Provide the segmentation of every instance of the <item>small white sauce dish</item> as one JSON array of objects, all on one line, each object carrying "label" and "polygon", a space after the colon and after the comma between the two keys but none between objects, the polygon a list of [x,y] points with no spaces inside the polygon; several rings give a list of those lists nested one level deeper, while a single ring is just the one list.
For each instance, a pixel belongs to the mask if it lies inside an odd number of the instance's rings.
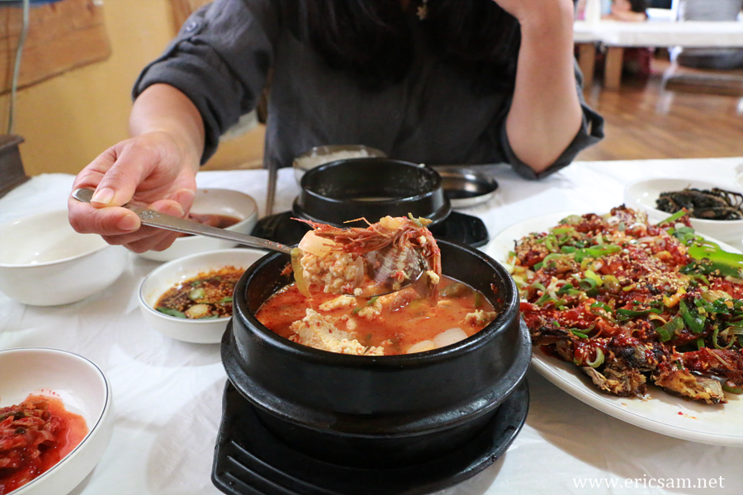
[{"label": "small white sauce dish", "polygon": [[[628,185],[625,189],[624,200],[628,207],[645,211],[648,215],[648,219],[652,222],[662,221],[672,214],[656,209],[656,201],[662,192],[671,192],[680,191],[687,188],[694,188],[702,190],[708,190],[716,187],[725,190],[739,193],[743,190],[734,183],[726,184],[718,184],[696,179],[681,179],[663,178],[638,181]],[[729,243],[740,242],[743,238],[743,220],[713,220],[690,218],[691,225],[698,232],[717,240]]]},{"label": "small white sauce dish", "polygon": [[[237,223],[225,229],[245,234],[250,234],[258,219],[258,209],[255,200],[250,196],[235,190],[211,188],[209,189],[197,189],[192,208],[190,213],[199,214],[224,215],[240,219]],[[156,261],[171,261],[188,255],[235,247],[237,243],[230,241],[202,236],[183,236],[176,239],[170,247],[162,251],[148,251],[138,255],[144,258]]]},{"label": "small white sauce dish", "polygon": [[31,394],[49,396],[61,400],[66,410],[83,417],[87,423],[88,433],[74,449],[56,464],[33,480],[13,491],[13,495],[64,495],[70,492],[84,480],[99,462],[110,442],[114,425],[114,416],[112,390],[106,376],[98,366],[86,358],[67,351],[44,348],[18,348],[0,351],[0,408],[21,403]]},{"label": "small white sauce dish", "polygon": [[125,248],[108,244],[97,234],[82,234],[75,232],[69,223],[67,210],[55,210],[25,217],[0,225],[0,292],[24,304],[42,306],[52,306],[77,302],[101,291],[116,281],[125,269],[128,256]]},{"label": "small white sauce dish", "polygon": [[164,293],[171,288],[202,273],[208,272],[231,266],[244,270],[268,253],[260,250],[245,248],[235,248],[192,255],[165,263],[148,274],[140,284],[139,293],[139,305],[146,323],[155,330],[169,337],[190,343],[211,344],[220,343],[230,317],[214,319],[187,319],[167,315],[155,309],[157,302]]}]

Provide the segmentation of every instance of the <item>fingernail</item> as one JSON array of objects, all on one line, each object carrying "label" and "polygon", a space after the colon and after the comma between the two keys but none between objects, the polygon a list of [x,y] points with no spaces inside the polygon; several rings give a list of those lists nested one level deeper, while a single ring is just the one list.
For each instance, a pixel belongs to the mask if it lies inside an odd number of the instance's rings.
[{"label": "fingernail", "polygon": [[105,205],[109,205],[112,201],[114,197],[114,191],[109,188],[104,188],[100,190],[97,190],[91,198],[91,202],[93,202]]},{"label": "fingernail", "polygon": [[117,223],[117,227],[121,230],[126,231],[134,231],[138,229],[139,223],[137,220],[137,218],[131,215],[127,215]]}]

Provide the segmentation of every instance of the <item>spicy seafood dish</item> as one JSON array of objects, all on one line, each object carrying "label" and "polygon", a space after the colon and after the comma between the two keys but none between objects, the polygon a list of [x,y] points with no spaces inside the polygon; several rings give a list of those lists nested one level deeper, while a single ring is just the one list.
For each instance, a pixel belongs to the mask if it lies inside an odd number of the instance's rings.
[{"label": "spicy seafood dish", "polygon": [[78,445],[88,432],[85,420],[80,416],[66,410],[61,400],[49,396],[31,395],[19,404],[0,408],[0,495],[7,494],[31,481],[55,465]]},{"label": "spicy seafood dish", "polygon": [[657,225],[650,225],[645,214],[621,206],[602,216],[591,214],[569,216],[546,232],[532,233],[517,241],[509,260],[522,299],[521,312],[530,332],[533,344],[549,355],[575,364],[600,391],[624,397],[640,397],[646,394],[648,384],[653,384],[672,394],[709,404],[726,402],[725,392],[743,393],[743,286],[741,257],[721,250],[716,244],[697,236],[689,224],[689,218],[683,210]]},{"label": "spicy seafood dish", "polygon": [[[344,229],[307,221],[313,228],[291,256],[295,282],[280,289],[259,307],[256,318],[269,329],[295,342],[322,350],[347,354],[379,356],[427,351],[463,340],[487,326],[498,315],[484,295],[463,283],[441,274],[441,255],[435,240],[426,227],[427,219],[397,217],[384,217],[378,222],[363,228]],[[393,254],[399,264],[386,267],[388,285],[379,296],[368,290],[382,283],[378,276],[385,255]],[[412,280],[412,272],[406,268],[418,257],[426,263],[418,279]]]}]

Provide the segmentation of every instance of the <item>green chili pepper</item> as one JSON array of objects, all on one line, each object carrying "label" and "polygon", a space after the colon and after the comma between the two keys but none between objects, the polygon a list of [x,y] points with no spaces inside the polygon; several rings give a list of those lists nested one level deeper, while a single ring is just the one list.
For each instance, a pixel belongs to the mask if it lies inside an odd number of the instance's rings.
[{"label": "green chili pepper", "polygon": [[617,309],[616,311],[619,315],[627,317],[639,317],[648,315],[650,313],[661,314],[662,312],[661,310],[654,308],[649,308],[647,309],[639,310]]},{"label": "green chili pepper", "polygon": [[743,273],[743,255],[732,253],[725,251],[717,244],[707,240],[699,239],[688,249],[688,254],[696,260],[709,260],[711,271],[703,272],[704,275],[718,271],[720,275],[729,276],[740,278]]},{"label": "green chili pepper", "polygon": [[588,337],[588,335],[576,329],[570,328],[569,331],[575,335],[580,338],[587,339]]},{"label": "green chili pepper", "polygon": [[595,282],[596,286],[600,286],[599,287],[603,285],[603,281],[596,273],[591,270],[586,270],[585,273],[586,278],[593,280]]},{"label": "green chili pepper", "polygon": [[705,347],[704,339],[700,337],[696,340],[697,348],[700,350]]},{"label": "green chili pepper", "polygon": [[722,383],[722,387],[724,391],[735,394],[743,394],[743,387],[736,386],[736,385],[729,381],[726,381]]},{"label": "green chili pepper", "polygon": [[223,297],[219,302],[220,304],[231,303],[233,302],[233,297]]},{"label": "green chili pepper", "polygon": [[704,332],[704,325],[706,320],[706,316],[699,315],[696,311],[690,309],[682,299],[679,304],[680,310],[679,312],[685,323],[689,327],[693,333],[698,334]]},{"label": "green chili pepper", "polygon": [[610,314],[614,314],[612,308],[608,305],[604,303],[598,301],[590,305],[591,310],[592,309],[599,308],[605,311]]},{"label": "green chili pepper", "polygon": [[684,328],[684,321],[681,317],[677,316],[671,320],[667,323],[656,329],[662,342],[665,342],[672,339],[675,336],[676,332]]},{"label": "green chili pepper", "polygon": [[562,246],[561,249],[562,252],[568,254],[575,253],[577,249],[576,247],[572,246]]}]

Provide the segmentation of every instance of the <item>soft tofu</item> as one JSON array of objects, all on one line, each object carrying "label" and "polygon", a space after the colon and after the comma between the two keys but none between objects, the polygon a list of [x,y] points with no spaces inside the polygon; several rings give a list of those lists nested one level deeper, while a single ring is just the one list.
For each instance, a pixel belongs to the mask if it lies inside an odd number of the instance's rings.
[{"label": "soft tofu", "polygon": [[477,310],[472,313],[468,313],[465,317],[465,323],[472,325],[485,325],[489,323],[494,320],[497,316],[497,312],[487,312],[483,310]]},{"label": "soft tofu", "polygon": [[322,311],[332,311],[338,309],[355,306],[356,304],[356,298],[352,296],[346,295],[341,295],[341,296],[326,302],[319,305],[319,309]]},{"label": "soft tofu", "polygon": [[384,355],[383,348],[373,346],[367,347],[358,342],[351,333],[337,329],[329,317],[325,317],[311,309],[306,309],[306,317],[291,324],[291,328],[296,334],[292,340],[307,346],[336,353],[360,355]]}]

